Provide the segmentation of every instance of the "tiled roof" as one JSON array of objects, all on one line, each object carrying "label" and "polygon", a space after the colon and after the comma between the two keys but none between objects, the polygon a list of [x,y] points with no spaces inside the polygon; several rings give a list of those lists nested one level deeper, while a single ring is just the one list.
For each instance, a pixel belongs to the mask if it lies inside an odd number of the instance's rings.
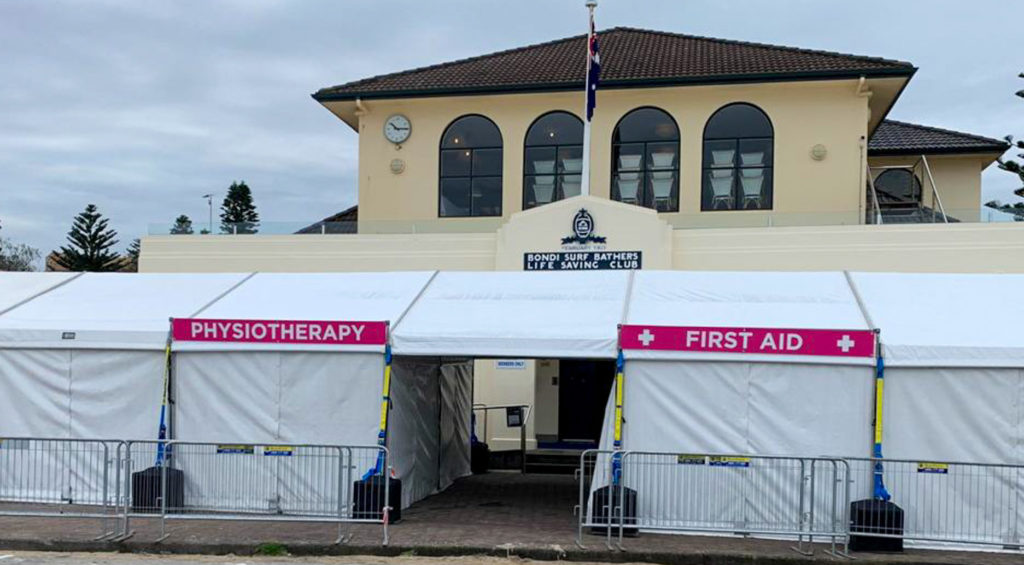
[{"label": "tiled roof", "polygon": [[869,155],[887,155],[953,153],[977,153],[1002,152],[1010,148],[1006,141],[966,133],[886,119],[877,128],[869,143]]},{"label": "tiled roof", "polygon": [[[805,79],[865,76],[911,76],[916,69],[910,63],[886,59],[621,27],[598,32],[602,66],[602,84],[607,87],[645,86],[757,80]],[[313,97],[320,101],[378,97],[420,96],[465,93],[582,89],[585,71],[585,34],[554,41],[426,67],[364,79],[320,90]]]},{"label": "tiled roof", "polygon": [[357,233],[358,210],[358,206],[354,205],[340,212],[334,214],[318,222],[302,228],[296,232],[296,234],[353,233]]}]

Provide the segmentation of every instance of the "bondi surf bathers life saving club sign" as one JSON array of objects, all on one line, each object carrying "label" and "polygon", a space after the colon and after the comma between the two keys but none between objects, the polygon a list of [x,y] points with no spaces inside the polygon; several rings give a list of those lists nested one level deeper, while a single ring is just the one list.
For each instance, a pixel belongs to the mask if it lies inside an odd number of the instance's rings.
[{"label": "bondi surf bathers life saving club sign", "polygon": [[321,345],[360,345],[383,346],[387,338],[387,326],[386,322],[338,321],[258,320],[247,320],[180,318],[172,321],[172,336],[175,341],[266,343]]},{"label": "bondi surf bathers life saving club sign", "polygon": [[642,265],[642,251],[611,251],[607,249],[607,238],[596,234],[594,217],[586,209],[582,208],[572,217],[571,234],[561,239],[562,250],[549,252],[528,252],[524,254],[524,270],[530,271],[547,270],[625,270],[640,269]]}]

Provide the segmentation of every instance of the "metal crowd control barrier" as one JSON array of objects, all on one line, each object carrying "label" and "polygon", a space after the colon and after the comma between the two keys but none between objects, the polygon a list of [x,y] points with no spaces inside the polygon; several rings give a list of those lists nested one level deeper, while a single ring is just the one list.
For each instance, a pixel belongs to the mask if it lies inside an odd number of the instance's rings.
[{"label": "metal crowd control barrier", "polygon": [[20,516],[86,518],[100,519],[102,530],[97,539],[103,539],[116,535],[120,478],[117,457],[124,447],[124,442],[112,440],[41,438],[1,438],[0,443],[0,516]]},{"label": "metal crowd control barrier", "polygon": [[881,511],[863,514],[857,524],[851,524],[851,536],[898,538],[915,541],[996,546],[1010,550],[1021,550],[1024,533],[1024,466],[992,464],[884,459],[857,459],[849,458],[849,483],[854,499],[867,499],[871,497],[874,468],[877,462],[882,462],[884,483],[893,499]]},{"label": "metal crowd control barrier", "polygon": [[[837,545],[846,541],[847,490],[843,482],[848,470],[843,459],[732,455],[687,454],[632,451],[618,452],[591,450],[581,455],[578,544],[583,545],[583,530],[588,527],[606,535],[608,547],[612,547],[612,531],[616,530],[620,549],[624,535],[639,530],[795,537],[799,541],[794,550],[810,555],[805,543],[813,543],[815,538],[828,540],[835,554]],[[613,487],[608,479],[619,473],[620,480]]]},{"label": "metal crowd control barrier", "polygon": [[[161,539],[167,538],[166,522],[172,519],[335,522],[339,525],[338,543],[345,541],[344,524],[359,523],[382,524],[383,544],[388,544],[390,481],[362,481],[363,475],[375,466],[383,453],[385,477],[390,476],[390,462],[385,447],[294,444],[283,445],[147,441],[128,442],[125,462],[126,490],[132,496],[124,501],[122,535],[130,535],[130,518],[159,516],[161,525]],[[161,464],[157,464],[161,445],[165,448]]]},{"label": "metal crowd control barrier", "polygon": [[[339,543],[348,539],[342,528],[347,524],[382,524],[383,543],[387,545],[390,504],[390,459],[386,447],[294,444],[280,445],[162,441],[80,440],[27,438],[3,438],[0,442],[0,516],[100,518],[104,529],[98,539],[124,540],[132,535],[132,518],[156,518],[160,521],[161,540],[167,538],[166,521],[190,519],[337,522]],[[373,469],[383,469],[383,476],[371,475]]]}]

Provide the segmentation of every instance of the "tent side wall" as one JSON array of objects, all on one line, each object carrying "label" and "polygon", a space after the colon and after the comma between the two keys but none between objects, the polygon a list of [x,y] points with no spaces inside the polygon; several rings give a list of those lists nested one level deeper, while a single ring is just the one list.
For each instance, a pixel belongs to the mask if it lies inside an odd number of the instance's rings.
[{"label": "tent side wall", "polygon": [[[158,427],[158,416],[163,380],[164,354],[159,351],[127,351],[121,350],[0,348],[0,437],[27,437],[71,440],[124,439],[155,439]],[[86,503],[102,502],[104,467],[115,455],[115,444],[92,441],[78,443],[73,450],[57,442],[34,441],[20,442],[9,440],[0,445],[0,498],[26,497],[53,502],[61,497]],[[14,480],[15,475],[23,482],[19,485],[5,482],[4,476]],[[23,486],[26,482],[39,486],[28,491]],[[12,472],[3,472],[5,465]]]},{"label": "tent side wall", "polygon": [[[337,512],[338,490],[374,464],[373,450],[355,451],[352,461],[343,461],[341,452],[327,448],[306,448],[293,443],[373,446],[376,442],[383,373],[383,355],[372,353],[278,351],[186,351],[175,353],[174,389],[175,409],[172,436],[180,441],[293,446],[295,451],[288,457],[269,457],[258,449],[250,453],[221,453],[213,446],[180,446],[175,453],[176,464],[185,474],[185,506],[200,508],[265,511],[277,504],[282,510],[327,513]],[[340,468],[351,469],[351,477],[338,477]]]},{"label": "tent side wall", "polygon": [[823,455],[862,457],[870,453],[872,426],[873,373],[870,367],[861,366],[731,362],[688,362],[632,360],[625,365],[625,414],[624,439],[626,450],[669,451],[684,453],[738,453],[768,455],[816,456]]},{"label": "tent side wall", "polygon": [[[885,483],[895,503],[904,509],[907,527],[919,531],[937,532],[941,536],[963,536],[969,532],[974,541],[992,543],[1018,543],[1024,527],[1024,512],[1019,469],[1011,467],[950,465],[946,473],[919,473],[916,462],[957,461],[998,465],[1021,465],[1024,461],[1024,370],[1002,368],[924,368],[889,366],[885,374],[884,435],[884,456],[890,460],[908,460],[912,463],[891,462],[885,465]],[[856,498],[867,498],[871,492],[870,468],[855,466],[853,492]]]},{"label": "tent side wall", "polygon": [[472,362],[443,362],[436,358],[396,357],[393,364],[392,405],[389,426],[389,447],[396,476],[403,480],[402,505],[406,507],[425,497],[445,489],[456,479],[469,474],[470,422],[472,406]]},{"label": "tent side wall", "polygon": [[441,445],[441,463],[439,488],[443,489],[450,485],[457,479],[471,475],[471,448],[474,362],[470,360],[459,362],[446,362],[441,364],[441,417],[440,421]]},{"label": "tent side wall", "polygon": [[[870,367],[862,366],[773,363],[630,360],[625,367],[623,444],[626,451],[686,454],[734,454],[812,457],[824,455],[862,457],[871,453],[873,373]],[[635,454],[626,458],[623,473],[625,485],[638,491],[638,513],[662,525],[683,525],[693,520],[726,530],[742,522],[752,529],[773,527],[772,520],[795,513],[803,483],[798,460],[752,460],[747,468],[709,467],[678,463],[673,456]],[[607,412],[601,442],[602,450],[611,447],[614,422]],[[713,487],[717,493],[714,505],[699,495],[703,489]],[[607,472],[600,468],[594,482],[595,488],[607,484]],[[831,501],[820,500],[822,515],[826,515]],[[678,492],[670,500],[664,496],[666,492]],[[612,410],[614,398],[609,398],[608,411]],[[681,488],[695,489],[689,493],[677,491]]]}]

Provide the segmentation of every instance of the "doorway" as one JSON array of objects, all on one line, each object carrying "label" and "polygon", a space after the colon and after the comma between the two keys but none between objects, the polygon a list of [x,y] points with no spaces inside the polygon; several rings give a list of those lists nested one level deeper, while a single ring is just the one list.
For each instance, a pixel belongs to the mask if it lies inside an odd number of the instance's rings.
[{"label": "doorway", "polygon": [[608,397],[615,375],[615,360],[589,360],[561,359],[559,370],[558,411],[558,434],[560,443],[578,445],[582,447],[596,447],[600,439]]}]

